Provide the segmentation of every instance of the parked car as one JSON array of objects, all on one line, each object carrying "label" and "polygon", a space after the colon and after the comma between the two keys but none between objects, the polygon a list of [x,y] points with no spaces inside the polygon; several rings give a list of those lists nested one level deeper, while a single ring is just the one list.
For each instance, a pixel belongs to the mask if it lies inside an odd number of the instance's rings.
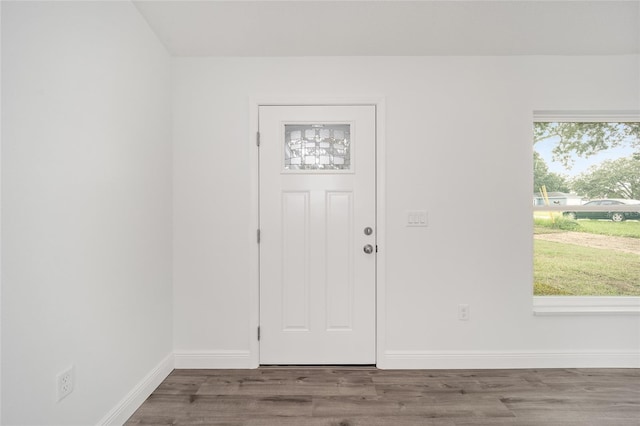
[{"label": "parked car", "polygon": [[[640,200],[624,199],[600,199],[590,201],[584,204],[583,207],[594,206],[611,206],[610,210],[602,211],[571,211],[563,212],[563,216],[573,219],[580,219],[584,218],[591,219],[608,219],[615,222],[619,222],[630,219],[640,220]],[[620,211],[619,206],[637,205],[639,211]]]}]

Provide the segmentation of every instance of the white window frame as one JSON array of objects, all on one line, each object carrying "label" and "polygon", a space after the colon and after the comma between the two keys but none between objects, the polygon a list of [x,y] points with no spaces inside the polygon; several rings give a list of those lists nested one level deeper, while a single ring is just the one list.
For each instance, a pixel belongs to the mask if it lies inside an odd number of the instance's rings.
[{"label": "white window frame", "polygon": [[[537,296],[533,295],[533,314],[539,316],[548,315],[607,315],[616,314],[621,315],[640,314],[640,297],[630,296]],[[534,111],[532,123],[541,122],[640,122],[640,110],[628,110],[624,111]],[[565,211],[567,206],[533,206],[533,212],[540,211]],[[575,210],[579,210],[580,206],[571,206]],[[606,205],[600,208],[606,210]],[[592,207],[587,210],[596,210]]]}]

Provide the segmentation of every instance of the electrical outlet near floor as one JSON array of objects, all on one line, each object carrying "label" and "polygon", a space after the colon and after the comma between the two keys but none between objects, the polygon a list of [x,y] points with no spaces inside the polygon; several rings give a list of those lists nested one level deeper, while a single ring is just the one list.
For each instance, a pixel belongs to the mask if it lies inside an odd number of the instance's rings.
[{"label": "electrical outlet near floor", "polygon": [[57,400],[60,401],[70,394],[74,389],[75,381],[74,366],[70,366],[67,370],[61,372],[56,376],[57,392]]},{"label": "electrical outlet near floor", "polygon": [[469,320],[469,305],[467,304],[459,304],[458,307],[458,319],[464,321]]}]

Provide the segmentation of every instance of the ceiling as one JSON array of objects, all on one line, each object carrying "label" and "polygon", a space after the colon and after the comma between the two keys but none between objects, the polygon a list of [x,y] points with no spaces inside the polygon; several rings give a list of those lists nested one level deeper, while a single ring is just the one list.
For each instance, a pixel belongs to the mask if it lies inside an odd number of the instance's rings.
[{"label": "ceiling", "polygon": [[254,1],[168,1],[145,0],[133,2],[171,54],[177,56],[411,56],[434,55],[599,55],[640,53],[640,0],[630,1],[427,1],[274,1],[270,0]]}]

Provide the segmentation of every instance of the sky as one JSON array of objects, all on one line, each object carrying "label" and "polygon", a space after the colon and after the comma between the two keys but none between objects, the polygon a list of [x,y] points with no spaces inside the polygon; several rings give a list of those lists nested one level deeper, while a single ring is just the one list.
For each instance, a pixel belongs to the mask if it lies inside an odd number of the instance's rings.
[{"label": "sky", "polygon": [[574,155],[575,162],[570,169],[566,168],[562,163],[553,161],[552,150],[559,140],[559,138],[549,138],[537,142],[534,146],[534,150],[539,153],[546,163],[550,172],[557,173],[569,177],[574,177],[586,171],[590,166],[598,164],[605,160],[616,159],[632,155],[636,151],[632,148],[627,146],[613,148],[600,152],[585,159]]}]

